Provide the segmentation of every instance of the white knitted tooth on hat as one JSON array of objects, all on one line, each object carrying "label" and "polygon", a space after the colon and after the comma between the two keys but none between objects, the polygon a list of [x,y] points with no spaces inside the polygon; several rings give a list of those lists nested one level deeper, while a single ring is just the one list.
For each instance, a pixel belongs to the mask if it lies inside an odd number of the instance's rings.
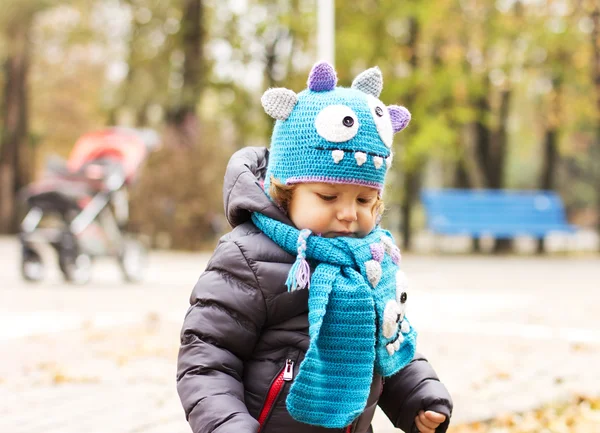
[{"label": "white knitted tooth on hat", "polygon": [[342,150],[334,150],[333,152],[332,150],[332,155],[333,159],[336,164],[340,162],[344,157],[344,151]]},{"label": "white knitted tooth on hat", "polygon": [[366,161],[367,160],[367,156],[366,153],[362,152],[355,152],[355,155],[354,155],[358,166],[362,166]]},{"label": "white knitted tooth on hat", "polygon": [[390,156],[386,158],[386,163],[388,170],[391,167],[393,159],[393,155],[391,153]]},{"label": "white knitted tooth on hat", "polygon": [[373,162],[376,169],[378,169],[382,166],[383,162],[383,158],[378,156],[374,156],[376,157],[373,157]]}]

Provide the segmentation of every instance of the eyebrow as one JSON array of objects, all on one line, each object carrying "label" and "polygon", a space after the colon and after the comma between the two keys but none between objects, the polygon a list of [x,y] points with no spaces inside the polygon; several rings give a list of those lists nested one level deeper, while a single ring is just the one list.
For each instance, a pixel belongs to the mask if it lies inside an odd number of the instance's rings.
[{"label": "eyebrow", "polygon": [[336,194],[340,193],[339,189],[332,185],[324,184],[326,185],[316,185],[311,188],[314,191],[326,191],[333,194],[334,193]]},{"label": "eyebrow", "polygon": [[[313,193],[325,195],[337,195],[346,193],[348,191],[343,191],[338,189],[335,185],[317,185],[311,189]],[[375,191],[371,191],[370,189],[368,190],[359,191],[355,193],[356,197],[361,198],[377,198],[379,192]]]},{"label": "eyebrow", "polygon": [[378,194],[378,191],[374,191],[370,190],[366,191],[366,190],[364,191],[360,191],[358,195],[363,196],[375,196],[375,198]]}]

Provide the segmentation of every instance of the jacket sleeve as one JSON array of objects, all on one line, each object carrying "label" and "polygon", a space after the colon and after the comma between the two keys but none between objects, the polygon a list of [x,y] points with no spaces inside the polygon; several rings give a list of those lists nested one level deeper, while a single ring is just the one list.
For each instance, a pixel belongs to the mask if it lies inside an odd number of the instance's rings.
[{"label": "jacket sleeve", "polygon": [[191,295],[189,308],[183,323],[178,359],[177,388],[187,419],[194,433],[257,433],[259,424],[248,412],[244,402],[243,369],[244,361],[251,355],[266,317],[265,302],[251,267],[239,246],[230,240],[219,244],[205,271],[200,277]]},{"label": "jacket sleeve", "polygon": [[395,375],[385,380],[382,394],[379,401],[379,405],[395,427],[402,429],[406,433],[418,433],[414,420],[420,410],[432,410],[446,415],[446,421],[436,429],[436,433],[444,433],[448,428],[453,407],[452,399],[446,387],[442,384],[429,362],[421,355],[417,353],[412,361]]}]

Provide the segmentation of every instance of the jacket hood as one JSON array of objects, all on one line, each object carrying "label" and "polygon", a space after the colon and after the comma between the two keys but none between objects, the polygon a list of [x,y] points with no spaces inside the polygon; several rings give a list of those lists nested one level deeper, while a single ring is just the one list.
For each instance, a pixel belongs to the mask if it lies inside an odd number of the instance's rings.
[{"label": "jacket hood", "polygon": [[258,212],[289,225],[294,226],[291,221],[279,207],[266,195],[262,186],[267,168],[269,153],[268,149],[263,147],[246,147],[233,154],[227,166],[224,180],[223,193],[223,199],[225,214],[230,225],[235,227],[249,221],[252,212]]}]

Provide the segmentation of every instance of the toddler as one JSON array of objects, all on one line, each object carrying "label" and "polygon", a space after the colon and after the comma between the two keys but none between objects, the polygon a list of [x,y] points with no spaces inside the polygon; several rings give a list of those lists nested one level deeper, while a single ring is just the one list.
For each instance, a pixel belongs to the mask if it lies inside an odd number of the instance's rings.
[{"label": "toddler", "polygon": [[269,89],[261,99],[265,111],[276,120],[269,151],[262,148],[245,148],[233,155],[227,167],[223,194],[227,218],[234,229],[222,238],[193,291],[183,326],[178,363],[177,388],[191,429],[196,433],[280,433],[372,432],[371,421],[378,404],[394,425],[408,433],[446,432],[452,410],[451,397],[425,358],[415,352],[416,334],[405,314],[407,299],[405,274],[399,269],[401,255],[389,232],[379,228],[378,221],[383,208],[381,199],[386,173],[391,165],[393,135],[406,127],[411,116],[404,107],[384,105],[378,98],[383,86],[379,68],[368,69],[356,77],[350,88],[337,87],[337,76],[331,64],[317,63],[310,72],[307,89],[299,94],[284,88]]}]

